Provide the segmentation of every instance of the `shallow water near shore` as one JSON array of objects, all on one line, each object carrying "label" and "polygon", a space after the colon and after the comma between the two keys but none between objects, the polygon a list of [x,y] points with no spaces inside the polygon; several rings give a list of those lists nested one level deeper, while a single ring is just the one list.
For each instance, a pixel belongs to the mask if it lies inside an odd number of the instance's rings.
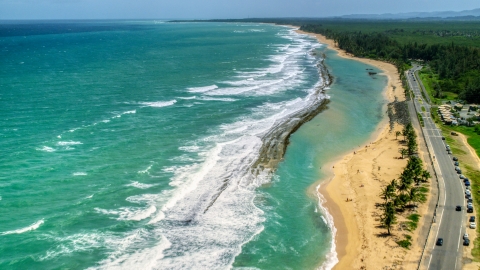
[{"label": "shallow water near shore", "polygon": [[350,151],[369,140],[384,117],[383,107],[387,102],[382,93],[387,83],[387,77],[380,75],[369,76],[365,68],[372,68],[376,72],[382,72],[376,68],[357,61],[342,58],[337,56],[335,51],[321,47],[317,52],[326,54],[326,64],[335,79],[328,92],[331,98],[328,108],[311,121],[305,124],[291,137],[284,161],[280,163],[272,185],[261,189],[257,205],[265,211],[266,219],[264,231],[244,247],[241,255],[236,258],[235,267],[254,267],[262,269],[314,269],[320,266],[320,269],[330,269],[336,261],[336,255],[330,250],[332,238],[331,231],[332,222],[319,205],[315,194],[307,194],[308,187],[319,179],[325,180],[326,172],[320,167],[338,158],[341,154]]},{"label": "shallow water near shore", "polygon": [[[156,21],[86,22],[22,22],[15,25],[3,25],[0,31],[0,131],[0,206],[0,269],[205,269],[237,267],[311,269],[328,260],[331,243],[330,229],[315,197],[306,193],[307,187],[323,176],[319,166],[369,138],[382,116],[384,76],[368,76],[365,64],[336,57],[332,51],[321,48],[313,38],[296,34],[290,28],[260,24],[188,23],[163,23]],[[323,83],[317,67],[322,51],[327,55],[326,63],[336,80],[327,93],[332,97],[328,108],[293,134],[285,158],[273,176],[252,174],[250,166],[258,156],[262,137],[278,123],[325,97],[315,91]],[[317,47],[317,57],[309,54]]]}]

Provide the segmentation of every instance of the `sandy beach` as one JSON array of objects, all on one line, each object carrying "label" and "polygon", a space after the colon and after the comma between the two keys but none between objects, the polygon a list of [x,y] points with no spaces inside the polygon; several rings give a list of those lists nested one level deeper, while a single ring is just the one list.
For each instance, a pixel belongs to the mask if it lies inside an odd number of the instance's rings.
[{"label": "sandy beach", "polygon": [[[404,238],[403,232],[394,229],[391,236],[385,236],[386,229],[379,227],[380,210],[375,204],[383,202],[379,195],[382,188],[392,180],[397,178],[407,163],[407,159],[402,159],[398,149],[404,147],[400,142],[400,138],[396,139],[395,132],[402,130],[403,126],[396,123],[392,131],[388,125],[388,121],[382,121],[376,132],[372,136],[372,140],[351,153],[344,156],[330,165],[331,170],[329,179],[323,182],[319,190],[325,199],[325,206],[333,217],[335,226],[337,230],[335,241],[339,262],[333,269],[412,269],[416,267],[422,251],[421,244],[417,243],[419,229],[424,222],[421,218],[417,230],[413,232],[412,247],[408,250],[401,247],[395,242]],[[381,69],[388,80],[384,93],[386,98],[391,102],[395,100],[401,101],[405,100],[404,91],[396,67],[389,63],[368,59],[354,57],[336,47],[333,40],[326,39],[323,35],[308,33],[297,30],[298,33],[314,36],[321,43],[338,52],[339,56],[363,62]],[[424,203],[417,210],[422,217],[426,213],[428,203]],[[399,217],[398,223],[404,221]]]}]

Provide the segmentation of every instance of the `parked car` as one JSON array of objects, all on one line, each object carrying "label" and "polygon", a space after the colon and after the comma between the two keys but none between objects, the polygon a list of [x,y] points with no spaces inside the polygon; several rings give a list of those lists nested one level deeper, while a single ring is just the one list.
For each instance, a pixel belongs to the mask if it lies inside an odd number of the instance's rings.
[{"label": "parked car", "polygon": [[443,244],[443,238],[438,238],[436,244],[438,246],[442,246]]},{"label": "parked car", "polygon": [[457,157],[453,157],[453,161],[458,161],[458,158]]},{"label": "parked car", "polygon": [[457,161],[455,161],[454,164],[455,166],[459,166],[459,162]]},{"label": "parked car", "polygon": [[468,239],[464,239],[463,245],[465,246],[469,246],[470,242],[471,241],[467,238]]},{"label": "parked car", "polygon": [[470,195],[470,198],[467,198],[467,203],[473,203],[473,200]]},{"label": "parked car", "polygon": [[476,223],[475,222],[471,222],[470,224],[470,228],[473,229],[477,228],[476,227]]},{"label": "parked car", "polygon": [[467,180],[466,182],[465,180],[465,185],[468,186],[470,186],[470,182]]},{"label": "parked car", "polygon": [[466,189],[467,190],[471,191],[469,190],[471,190],[471,186],[467,186]]},{"label": "parked car", "polygon": [[460,179],[465,179],[465,176],[462,174],[459,175]]},{"label": "parked car", "polygon": [[468,239],[469,237],[468,233],[466,233],[463,235],[463,239]]},{"label": "parked car", "polygon": [[467,213],[473,213],[473,207],[467,207]]},{"label": "parked car", "polygon": [[452,154],[451,150],[447,150],[447,154],[450,154],[448,155]]},{"label": "parked car", "polygon": [[474,208],[473,207],[473,203],[467,203],[467,208],[470,207]]},{"label": "parked car", "polygon": [[471,195],[466,195],[466,199],[472,199],[472,195],[470,194]]},{"label": "parked car", "polygon": [[465,193],[467,195],[471,195],[471,191],[470,190],[466,190]]},{"label": "parked car", "polygon": [[469,221],[470,222],[475,222],[475,216],[470,216]]},{"label": "parked car", "polygon": [[445,137],[442,137],[442,140],[445,140]]}]

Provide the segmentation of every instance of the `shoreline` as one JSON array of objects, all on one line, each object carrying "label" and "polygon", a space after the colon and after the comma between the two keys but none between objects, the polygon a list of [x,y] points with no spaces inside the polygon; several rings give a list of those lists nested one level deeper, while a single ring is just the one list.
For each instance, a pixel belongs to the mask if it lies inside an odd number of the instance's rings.
[{"label": "shoreline", "polygon": [[[332,269],[345,269],[354,267],[356,259],[361,255],[360,249],[365,247],[365,243],[361,243],[361,235],[366,233],[359,228],[358,220],[354,211],[353,202],[346,202],[343,186],[346,184],[341,175],[347,173],[346,167],[357,151],[360,157],[360,151],[365,150],[365,154],[371,144],[377,144],[389,135],[390,131],[388,115],[384,113],[384,116],[371,136],[368,141],[357,149],[346,153],[342,153],[331,162],[322,166],[326,175],[325,178],[316,181],[307,192],[318,193],[321,205],[333,219],[333,231],[334,235],[333,243],[338,260]],[[328,39],[322,35],[296,30],[297,33],[311,36],[317,39],[319,43],[324,44],[330,49],[335,50],[340,57],[357,61],[374,66],[382,71],[381,75],[387,76],[387,84],[382,93],[387,101],[392,103],[395,99],[404,100],[403,88],[396,67],[392,64],[375,60],[355,57],[336,47],[333,40]],[[351,190],[353,187],[345,187]],[[296,29],[299,27],[290,26]],[[349,198],[355,200],[355,198]]]}]

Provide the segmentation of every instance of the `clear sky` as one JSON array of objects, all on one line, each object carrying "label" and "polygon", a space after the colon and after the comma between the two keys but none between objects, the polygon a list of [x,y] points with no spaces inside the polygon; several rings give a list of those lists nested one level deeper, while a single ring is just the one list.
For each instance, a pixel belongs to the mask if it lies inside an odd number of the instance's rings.
[{"label": "clear sky", "polygon": [[352,14],[369,14],[440,11],[458,11],[480,8],[480,0],[0,0],[0,20],[19,19],[138,19],[146,18],[167,19],[204,19],[227,18],[270,17],[322,17]]}]

